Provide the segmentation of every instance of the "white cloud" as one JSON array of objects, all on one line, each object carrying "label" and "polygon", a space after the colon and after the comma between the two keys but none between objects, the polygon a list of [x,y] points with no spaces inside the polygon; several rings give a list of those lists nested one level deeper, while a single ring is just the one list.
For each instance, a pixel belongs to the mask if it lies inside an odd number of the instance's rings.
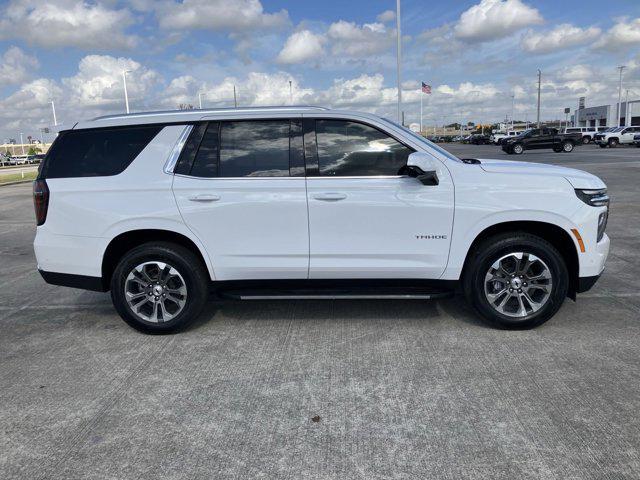
[{"label": "white cloud", "polygon": [[563,68],[556,73],[557,78],[564,81],[585,80],[593,80],[598,77],[598,73],[591,66],[582,64],[578,64]]},{"label": "white cloud", "polygon": [[613,52],[618,51],[625,50],[630,47],[636,45],[640,45],[640,17],[633,19],[623,18],[618,20],[618,22],[601,37],[599,41],[594,44],[595,48]]},{"label": "white cloud", "polygon": [[316,60],[324,54],[323,44],[327,40],[321,35],[315,34],[308,30],[303,30],[294,33],[287,39],[283,48],[277,58],[277,63],[290,64],[300,63],[312,60]]},{"label": "white cloud", "polygon": [[1,58],[0,69],[0,87],[12,84],[19,84],[24,82],[32,76],[32,71],[39,67],[39,62],[35,57],[27,55],[19,47],[11,46],[4,53]]},{"label": "white cloud", "polygon": [[395,30],[387,30],[384,24],[380,23],[365,24],[360,26],[352,22],[348,22],[341,20],[330,25],[327,34],[333,43],[332,52],[336,55],[341,55],[345,54],[354,57],[364,57],[382,52],[390,48],[393,43],[395,36]]},{"label": "white cloud", "polygon": [[383,23],[387,23],[395,20],[396,16],[395,12],[391,10],[386,10],[380,14],[376,17],[378,21],[379,22]]},{"label": "white cloud", "polygon": [[134,22],[131,12],[126,9],[111,9],[100,3],[79,2],[71,0],[52,0],[45,2],[34,0],[12,0],[0,12],[0,38],[19,38],[29,43],[49,48],[70,46],[86,49],[104,50],[118,48],[132,48],[136,43],[136,37],[126,34],[124,30]]},{"label": "white cloud", "polygon": [[458,38],[468,41],[488,41],[505,37],[527,26],[542,23],[543,19],[538,10],[527,5],[520,0],[483,0],[478,4],[473,6],[463,13],[454,28],[455,34]]},{"label": "white cloud", "polygon": [[127,75],[127,89],[130,103],[134,105],[149,93],[153,87],[160,79],[159,74],[153,70],[143,67],[140,63],[128,58],[117,58],[105,55],[87,55],[80,61],[78,72],[75,76],[63,79],[62,83],[68,90],[69,102],[77,105],[95,107],[115,106],[124,102],[124,92],[122,72],[126,70],[130,71]]},{"label": "white cloud", "polygon": [[541,54],[554,52],[559,50],[566,49],[593,42],[600,34],[601,30],[596,27],[579,28],[570,24],[560,24],[550,31],[536,32],[530,30],[521,38],[521,45],[524,50],[531,53]]},{"label": "white cloud", "polygon": [[208,29],[216,31],[233,32],[281,28],[289,24],[288,12],[284,10],[274,13],[265,13],[260,0],[185,0],[180,2],[172,1],[159,5],[156,11],[160,26],[166,29]]}]

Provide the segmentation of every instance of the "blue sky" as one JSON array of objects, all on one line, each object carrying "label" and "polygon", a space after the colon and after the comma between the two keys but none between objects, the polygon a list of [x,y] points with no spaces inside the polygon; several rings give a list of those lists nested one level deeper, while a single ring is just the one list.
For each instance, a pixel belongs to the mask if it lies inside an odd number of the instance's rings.
[{"label": "blue sky", "polygon": [[[0,3],[0,141],[23,132],[37,137],[39,128],[53,123],[49,99],[54,98],[59,120],[68,125],[80,119],[124,110],[122,72],[126,69],[131,108],[135,111],[174,108],[187,102],[197,107],[198,93],[202,93],[204,106],[231,106],[235,84],[241,105],[289,104],[289,80],[293,81],[293,103],[307,103],[371,111],[390,117],[395,115],[396,88],[395,59],[395,1],[189,0],[78,1],[74,0],[8,0]],[[534,118],[536,69],[543,70],[543,118],[559,118],[565,106],[574,107],[579,96],[586,96],[588,106],[617,101],[617,65],[626,65],[624,87],[632,98],[640,98],[640,0],[579,1],[489,0],[448,1],[402,0],[404,110],[408,121],[419,121],[420,79],[433,85],[433,93],[425,102],[425,123],[463,121],[487,122],[499,120],[510,114],[513,94],[516,119]]]}]

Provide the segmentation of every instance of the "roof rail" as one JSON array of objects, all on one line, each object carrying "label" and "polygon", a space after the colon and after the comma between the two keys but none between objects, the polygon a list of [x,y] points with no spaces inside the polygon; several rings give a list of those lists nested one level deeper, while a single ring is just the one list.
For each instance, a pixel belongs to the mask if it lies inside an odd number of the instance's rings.
[{"label": "roof rail", "polygon": [[156,115],[171,114],[183,115],[199,113],[205,114],[225,113],[233,111],[243,112],[262,111],[319,110],[325,111],[330,110],[326,107],[314,106],[297,105],[295,106],[268,106],[246,107],[233,107],[215,108],[199,109],[177,110],[150,111],[125,114],[116,114],[97,117],[90,120],[93,121],[122,118],[132,118]]}]

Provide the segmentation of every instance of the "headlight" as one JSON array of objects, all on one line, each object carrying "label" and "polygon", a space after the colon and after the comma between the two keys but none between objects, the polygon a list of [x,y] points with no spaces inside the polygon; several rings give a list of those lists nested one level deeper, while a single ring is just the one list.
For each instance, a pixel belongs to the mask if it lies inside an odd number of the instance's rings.
[{"label": "headlight", "polygon": [[598,207],[607,207],[605,211],[601,212],[598,219],[597,238],[598,243],[603,238],[607,223],[609,210],[609,204],[610,200],[606,189],[575,189],[576,195],[585,203],[591,206]]},{"label": "headlight", "polygon": [[609,205],[609,197],[606,189],[575,189],[575,192],[579,199],[588,205],[597,207]]}]

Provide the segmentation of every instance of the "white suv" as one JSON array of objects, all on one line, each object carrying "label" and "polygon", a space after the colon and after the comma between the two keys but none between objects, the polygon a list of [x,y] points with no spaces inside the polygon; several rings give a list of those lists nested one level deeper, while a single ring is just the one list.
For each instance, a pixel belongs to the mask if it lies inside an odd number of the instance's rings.
[{"label": "white suv", "polygon": [[569,127],[564,129],[564,134],[575,133],[582,133],[582,143],[587,144],[594,140],[594,136],[595,136],[599,127],[592,126],[590,127]]},{"label": "white suv", "polygon": [[609,201],[604,182],[591,174],[567,168],[512,161],[460,159],[401,126],[371,114],[302,107],[161,112],[104,117],[80,123],[59,135],[46,157],[33,188],[38,228],[34,244],[40,273],[48,283],[110,292],[115,308],[126,322],[144,332],[162,333],[180,330],[198,315],[212,291],[216,298],[257,299],[361,298],[426,299],[462,291],[483,318],[501,327],[523,328],[542,324],[559,309],[565,297],[590,289],[602,272],[610,244],[605,232]]}]

